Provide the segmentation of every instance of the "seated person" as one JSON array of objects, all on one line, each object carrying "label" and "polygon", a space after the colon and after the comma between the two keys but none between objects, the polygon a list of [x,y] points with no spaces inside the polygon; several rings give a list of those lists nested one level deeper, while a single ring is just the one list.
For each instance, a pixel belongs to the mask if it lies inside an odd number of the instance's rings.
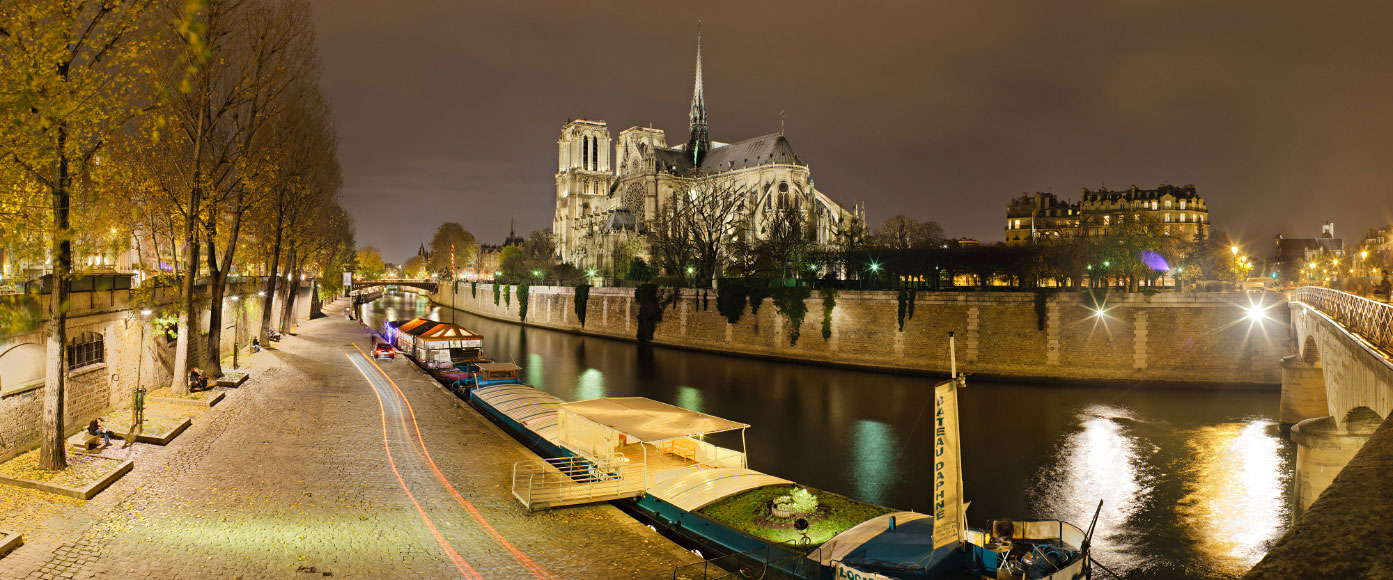
[{"label": "seated person", "polygon": [[260,351],[261,347],[259,341],[259,339],[254,337],[250,346],[250,351],[254,353]]},{"label": "seated person", "polygon": [[103,447],[110,446],[111,442],[110,432],[104,427],[104,418],[98,417],[90,422],[87,429],[88,434],[92,436],[100,436],[103,440]]},{"label": "seated person", "polygon": [[194,367],[189,374],[189,388],[191,392],[194,391],[207,388],[207,380],[200,368]]}]

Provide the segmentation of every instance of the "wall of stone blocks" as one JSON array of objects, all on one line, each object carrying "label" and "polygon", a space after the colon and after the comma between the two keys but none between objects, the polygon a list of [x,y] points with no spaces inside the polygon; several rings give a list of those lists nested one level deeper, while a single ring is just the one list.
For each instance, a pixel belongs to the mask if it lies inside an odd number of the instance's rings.
[{"label": "wall of stone blocks", "polygon": [[[949,369],[948,332],[954,332],[960,371],[1004,378],[1068,381],[1243,384],[1272,387],[1281,383],[1280,358],[1291,352],[1287,302],[1280,294],[1250,295],[1231,293],[1108,293],[1095,299],[1086,293],[1049,294],[1042,318],[1033,292],[922,292],[916,294],[913,316],[898,330],[898,293],[882,291],[838,291],[829,339],[821,336],[822,301],[815,292],[806,302],[807,310],[797,343],[790,341],[788,321],[767,298],[753,316],[748,305],[738,323],[730,324],[716,309],[716,291],[683,290],[663,313],[652,340],[655,344],[720,352],[843,365],[885,368],[943,374]],[[575,315],[573,288],[533,286],[526,321],[519,320],[515,285],[510,302],[494,304],[492,284],[479,283],[475,297],[468,282],[442,285],[431,299],[438,304],[504,321],[634,341],[639,310],[631,288],[591,288],[584,328]],[[1267,309],[1262,320],[1249,319],[1248,305],[1259,299]]]},{"label": "wall of stone blocks", "polygon": [[[175,346],[148,325],[148,321],[130,307],[130,290],[73,293],[67,331],[69,338],[84,331],[103,334],[105,362],[70,371],[65,387],[65,431],[74,433],[111,409],[128,406],[135,386],[140,383],[151,389],[167,386],[170,381]],[[0,462],[38,446],[43,392],[43,387],[0,394]],[[260,314],[264,298],[258,297],[259,283],[248,283],[234,289],[240,301],[225,300],[223,306],[222,352],[230,354],[235,337],[245,349],[260,328]],[[206,303],[201,305],[199,330],[190,338],[193,365],[200,365],[207,347],[210,312]],[[22,344],[46,344],[46,328],[42,323],[36,331],[0,338],[0,354]],[[302,288],[295,306],[296,320],[307,320],[310,314],[310,288]],[[157,303],[168,304],[174,299],[173,291],[163,291],[155,297]],[[273,324],[279,314],[280,297],[276,297]],[[107,417],[110,422],[120,418]]]}]

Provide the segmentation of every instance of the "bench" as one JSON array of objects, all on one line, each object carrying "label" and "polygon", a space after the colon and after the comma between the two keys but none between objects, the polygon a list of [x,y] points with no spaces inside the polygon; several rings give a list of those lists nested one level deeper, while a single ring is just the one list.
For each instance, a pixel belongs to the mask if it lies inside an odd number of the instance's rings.
[{"label": "bench", "polygon": [[92,435],[84,430],[68,439],[71,446],[77,449],[88,451],[95,449],[101,444],[102,439],[100,435]]}]

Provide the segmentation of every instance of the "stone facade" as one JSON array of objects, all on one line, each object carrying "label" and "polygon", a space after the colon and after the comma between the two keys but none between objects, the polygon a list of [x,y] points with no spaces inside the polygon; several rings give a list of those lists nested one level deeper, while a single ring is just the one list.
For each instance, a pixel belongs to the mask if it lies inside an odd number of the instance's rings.
[{"label": "stone facade", "polygon": [[632,245],[643,246],[642,234],[660,213],[673,211],[675,196],[692,193],[698,180],[719,179],[721,195],[744,196],[738,214],[749,218],[749,225],[740,232],[749,241],[768,238],[770,225],[779,211],[798,212],[817,243],[831,243],[841,232],[864,228],[864,207],[846,209],[815,187],[809,166],[794,151],[782,131],[732,143],[710,141],[702,81],[699,39],[694,92],[690,113],[690,136],[685,143],[670,147],[664,131],[650,127],[632,127],[619,132],[617,144],[612,141],[606,121],[574,119],[563,127],[558,142],[558,167],[555,177],[555,209],[552,231],[560,260],[580,268],[614,271],[625,266],[621,259]]},{"label": "stone facade", "polygon": [[[1087,294],[1070,293],[1050,295],[1039,312],[1035,293],[921,292],[915,299],[914,315],[905,321],[903,333],[897,330],[898,293],[881,291],[839,291],[832,314],[830,338],[822,338],[822,300],[815,295],[806,301],[807,310],[796,345],[790,341],[788,321],[767,298],[754,316],[747,305],[741,320],[731,325],[716,309],[716,291],[686,290],[664,310],[653,337],[656,344],[718,352],[860,367],[944,374],[948,369],[948,331],[956,333],[959,370],[969,373],[1034,380],[1178,382],[1271,385],[1281,384],[1281,357],[1290,352],[1284,300],[1277,300],[1262,323],[1245,320],[1247,299],[1244,295],[1195,293],[1106,295],[1107,315],[1096,317]],[[531,287],[527,325],[634,341],[638,322],[638,308],[632,288],[591,288],[584,328],[576,318],[572,287]],[[466,283],[442,286],[431,299],[438,304],[509,322],[518,322],[518,300],[494,305],[491,284],[480,284],[475,299]]]},{"label": "stone facade", "polygon": [[[133,389],[140,383],[151,389],[169,385],[175,344],[148,326],[149,321],[130,307],[130,290],[73,292],[67,332],[70,339],[83,333],[97,333],[103,337],[104,355],[102,362],[70,370],[65,387],[65,428],[68,433],[74,433],[111,408],[129,405]],[[26,351],[40,354],[46,342],[46,330],[42,323],[36,331],[0,338],[0,462],[38,446],[43,392],[43,358],[26,357]],[[235,338],[244,347],[259,330],[262,299],[256,295],[260,283],[250,283],[227,291],[242,296],[240,321],[237,301],[226,300],[223,306],[222,351],[230,354]],[[206,350],[210,313],[203,303],[199,330],[192,338],[190,354],[201,356]],[[310,314],[310,289],[304,286],[296,300],[296,320],[305,320]],[[176,296],[173,292],[161,291],[155,302],[170,304]],[[274,313],[278,318],[280,303],[277,299]],[[148,347],[141,353],[142,337]],[[46,313],[45,298],[39,305]]]},{"label": "stone facade", "polygon": [[1080,202],[1070,204],[1049,193],[1036,193],[1033,197],[1025,194],[1007,204],[1006,246],[1030,245],[1038,242],[1072,238],[1080,235],[1091,237],[1107,235],[1112,226],[1128,219],[1139,220],[1143,215],[1153,219],[1160,229],[1159,234],[1189,241],[1209,236],[1210,225],[1207,206],[1203,197],[1199,196],[1194,185],[1177,186],[1163,184],[1152,190],[1144,190],[1133,186],[1129,189],[1113,191],[1102,188],[1095,190],[1083,188]]}]

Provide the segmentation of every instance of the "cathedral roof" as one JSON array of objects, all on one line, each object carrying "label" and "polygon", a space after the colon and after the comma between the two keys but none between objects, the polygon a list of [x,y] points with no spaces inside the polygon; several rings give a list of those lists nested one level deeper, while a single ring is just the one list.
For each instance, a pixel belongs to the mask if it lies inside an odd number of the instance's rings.
[{"label": "cathedral roof", "polygon": [[636,219],[631,212],[626,209],[620,209],[615,211],[609,216],[605,222],[604,227],[609,230],[615,231],[624,229],[637,231]]},{"label": "cathedral roof", "polygon": [[[778,132],[717,147],[713,149],[704,157],[700,166],[700,174],[711,174],[770,164],[781,164],[804,165],[785,137]],[[682,147],[669,149],[656,149],[654,152],[661,169],[669,173],[687,174],[693,167],[690,158]]]}]

